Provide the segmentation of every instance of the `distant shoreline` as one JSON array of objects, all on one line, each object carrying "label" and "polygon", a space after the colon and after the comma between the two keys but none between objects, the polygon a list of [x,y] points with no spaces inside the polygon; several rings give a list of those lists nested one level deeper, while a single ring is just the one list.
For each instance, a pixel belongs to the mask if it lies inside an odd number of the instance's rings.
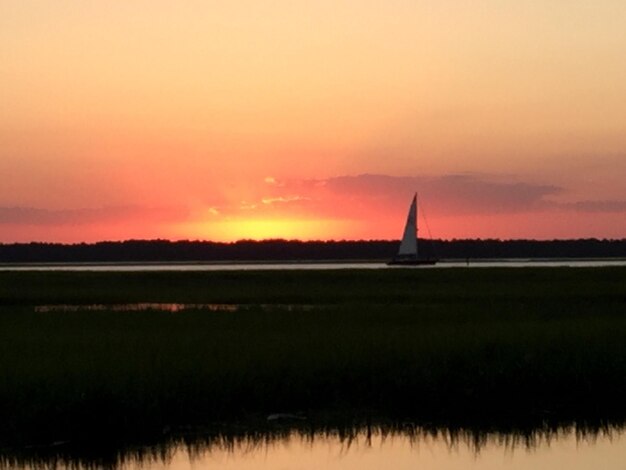
[{"label": "distant shoreline", "polygon": [[[26,243],[0,244],[0,264],[65,263],[112,263],[119,264],[123,263],[232,264],[236,263],[255,264],[284,263],[361,263],[386,262],[394,256],[398,248],[398,242],[386,240],[358,241],[289,241],[285,240],[243,241],[228,243],[201,241],[131,240],[119,242],[102,242],[87,244]],[[512,260],[519,261],[540,260],[544,261],[626,259],[626,239],[616,240],[583,239],[542,241],[532,240],[420,240],[420,254],[425,257],[455,262],[471,262]]]}]

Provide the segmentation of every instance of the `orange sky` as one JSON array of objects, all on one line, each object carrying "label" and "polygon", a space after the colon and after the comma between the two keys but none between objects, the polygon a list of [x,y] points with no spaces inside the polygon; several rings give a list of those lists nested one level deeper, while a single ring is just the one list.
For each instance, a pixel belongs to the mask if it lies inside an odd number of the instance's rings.
[{"label": "orange sky", "polygon": [[412,192],[419,191],[433,237],[552,238],[591,237],[626,238],[626,3],[620,0],[527,0],[438,1],[298,0],[213,2],[208,0],[111,2],[62,0],[0,1],[0,241],[92,241],[106,239],[153,238],[232,240],[242,238],[358,239],[399,238]]}]

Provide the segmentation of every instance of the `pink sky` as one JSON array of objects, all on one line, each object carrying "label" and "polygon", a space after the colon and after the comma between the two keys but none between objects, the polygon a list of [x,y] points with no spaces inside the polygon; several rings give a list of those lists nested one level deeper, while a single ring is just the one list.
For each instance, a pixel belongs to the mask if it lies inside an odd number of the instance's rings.
[{"label": "pink sky", "polygon": [[127,2],[21,1],[0,4],[0,241],[85,241],[151,238],[234,240],[241,238],[357,239],[398,239],[412,193],[419,192],[433,238],[626,238],[626,233],[626,4],[621,1],[555,0],[551,2],[500,0],[422,2],[328,1],[235,2],[142,0]]}]

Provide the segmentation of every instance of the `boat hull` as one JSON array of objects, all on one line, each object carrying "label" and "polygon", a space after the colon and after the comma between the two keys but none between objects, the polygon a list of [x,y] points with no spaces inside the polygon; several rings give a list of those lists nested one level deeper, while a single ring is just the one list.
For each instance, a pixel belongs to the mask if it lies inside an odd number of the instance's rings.
[{"label": "boat hull", "polygon": [[434,265],[439,261],[435,259],[414,259],[412,260],[393,260],[388,262],[387,265],[391,266],[394,265],[403,266],[401,265],[409,266],[432,265]]}]

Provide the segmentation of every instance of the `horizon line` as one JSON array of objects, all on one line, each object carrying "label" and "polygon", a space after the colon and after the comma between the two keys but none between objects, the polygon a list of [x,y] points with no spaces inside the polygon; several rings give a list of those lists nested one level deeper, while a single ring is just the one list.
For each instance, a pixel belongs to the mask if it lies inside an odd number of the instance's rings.
[{"label": "horizon line", "polygon": [[[156,238],[130,238],[121,240],[109,240],[69,242],[47,241],[28,241],[0,242],[0,246],[23,245],[52,245],[73,246],[107,244],[140,243],[144,243],[165,242],[174,244],[177,243],[205,243],[227,245],[234,245],[240,243],[268,243],[272,242],[295,243],[400,243],[399,239],[313,239],[309,240],[276,238],[254,239],[241,239],[230,241],[220,241],[204,239],[178,239]],[[620,238],[601,238],[595,237],[573,238],[555,238],[543,239],[521,238],[426,238],[418,237],[419,240],[423,240],[427,242],[465,242],[469,241],[476,242],[577,242],[584,241],[611,242],[626,242],[626,237]]]}]

